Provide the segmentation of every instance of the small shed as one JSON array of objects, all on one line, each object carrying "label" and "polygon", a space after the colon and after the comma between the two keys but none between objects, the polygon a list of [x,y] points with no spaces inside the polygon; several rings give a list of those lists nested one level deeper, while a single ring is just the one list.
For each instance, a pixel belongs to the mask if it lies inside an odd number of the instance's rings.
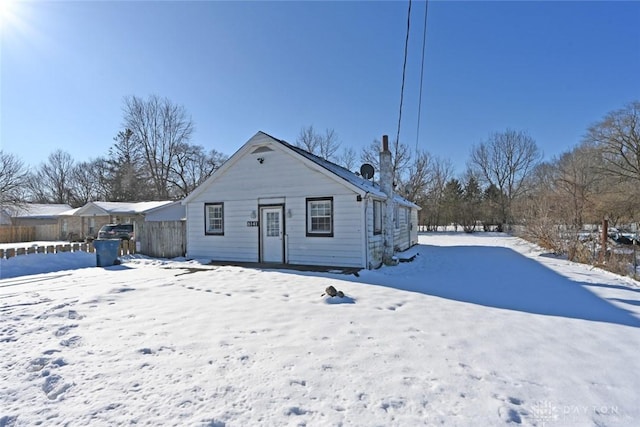
[{"label": "small shed", "polygon": [[382,147],[381,156],[388,154],[389,162],[380,162],[389,169],[380,173],[388,182],[381,185],[293,145],[262,132],[258,132],[248,141],[202,184],[183,200],[186,210],[187,229],[186,234],[186,257],[224,261],[367,268],[376,268],[396,250],[402,251],[417,243],[417,205],[393,193],[389,147]]}]

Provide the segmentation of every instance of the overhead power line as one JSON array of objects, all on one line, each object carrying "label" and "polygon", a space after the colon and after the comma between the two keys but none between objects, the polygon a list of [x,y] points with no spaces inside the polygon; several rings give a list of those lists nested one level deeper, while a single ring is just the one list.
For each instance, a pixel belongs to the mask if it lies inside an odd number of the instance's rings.
[{"label": "overhead power line", "polygon": [[405,44],[404,53],[404,58],[402,76],[402,80],[400,98],[399,115],[396,141],[400,142],[399,141],[400,132],[402,115],[403,101],[405,81],[406,69],[407,60],[408,52],[408,46],[410,30],[410,26],[411,8],[412,2],[409,0],[408,9],[407,24]]},{"label": "overhead power line", "polygon": [[418,147],[420,132],[421,107],[422,103],[423,83],[424,68],[425,58],[425,52],[427,28],[428,4],[430,3],[426,0],[425,3],[424,21],[423,28],[422,55],[421,65],[420,80],[420,84],[418,106],[417,128],[416,135],[416,155],[418,152]]}]

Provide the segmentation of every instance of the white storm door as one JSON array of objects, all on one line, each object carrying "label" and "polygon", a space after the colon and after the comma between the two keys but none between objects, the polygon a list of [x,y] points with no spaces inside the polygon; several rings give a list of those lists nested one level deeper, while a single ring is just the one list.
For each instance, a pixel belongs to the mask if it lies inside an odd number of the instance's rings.
[{"label": "white storm door", "polygon": [[261,219],[260,223],[261,233],[261,261],[271,263],[284,263],[283,219],[283,207],[263,207],[261,210]]}]

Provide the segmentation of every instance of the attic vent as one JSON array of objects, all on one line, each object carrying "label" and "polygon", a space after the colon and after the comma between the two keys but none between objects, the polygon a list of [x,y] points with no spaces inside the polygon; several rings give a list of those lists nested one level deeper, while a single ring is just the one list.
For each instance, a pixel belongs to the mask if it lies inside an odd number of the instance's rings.
[{"label": "attic vent", "polygon": [[257,148],[253,151],[252,150],[252,154],[256,154],[261,153],[274,151],[273,150],[267,146],[262,146]]}]

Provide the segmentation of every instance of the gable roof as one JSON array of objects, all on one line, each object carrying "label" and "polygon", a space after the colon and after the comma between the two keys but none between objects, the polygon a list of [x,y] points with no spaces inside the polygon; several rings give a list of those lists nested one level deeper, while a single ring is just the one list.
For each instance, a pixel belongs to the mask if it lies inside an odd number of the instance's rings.
[{"label": "gable roof", "polygon": [[54,219],[65,212],[70,210],[71,206],[67,204],[41,204],[29,203],[17,207],[7,208],[8,213],[11,217],[25,219]]},{"label": "gable roof", "polygon": [[173,203],[173,201],[161,201],[139,202],[107,202],[96,201],[90,202],[77,210],[73,215],[81,216],[84,214],[91,212],[98,212],[104,215],[132,215],[143,214],[153,209]]},{"label": "gable roof", "polygon": [[[386,199],[386,195],[381,189],[379,185],[371,181],[367,180],[343,167],[313,154],[301,148],[291,144],[285,141],[274,137],[262,131],[259,131],[237,151],[217,170],[204,182],[183,200],[183,204],[192,199],[211,183],[218,176],[231,166],[237,159],[247,153],[247,149],[257,137],[267,137],[272,141],[279,144],[287,150],[303,160],[311,162],[321,168],[326,174],[363,193],[369,193],[382,199]],[[402,205],[415,208],[420,209],[417,205],[406,199],[394,193],[394,201]]]}]

